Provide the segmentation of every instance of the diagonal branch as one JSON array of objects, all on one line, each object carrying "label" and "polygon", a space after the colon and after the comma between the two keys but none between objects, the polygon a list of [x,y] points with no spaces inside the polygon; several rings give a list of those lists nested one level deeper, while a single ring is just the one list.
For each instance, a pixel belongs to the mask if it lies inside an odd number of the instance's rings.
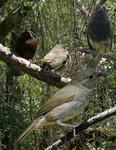
[{"label": "diagonal branch", "polygon": [[85,18],[88,18],[88,16],[92,15],[90,14],[88,9],[83,5],[85,4],[82,4],[80,0],[76,0],[76,1],[78,8]]},{"label": "diagonal branch", "polygon": [[1,23],[0,21],[0,41],[2,44],[5,38],[12,29],[14,27],[21,22],[24,16],[26,16],[30,9],[28,6],[24,6],[19,8],[15,10],[14,10],[10,13],[8,15]]},{"label": "diagonal branch", "polygon": [[108,0],[96,0],[96,4],[102,5]]},{"label": "diagonal branch", "polygon": [[92,54],[94,57],[98,55],[102,57],[107,59],[108,60],[115,60],[116,59],[115,56],[114,57],[112,53],[110,54],[105,54],[100,52],[96,50],[93,50],[89,48],[81,48],[77,50],[83,53],[90,54]]},{"label": "diagonal branch", "polygon": [[[76,134],[77,134],[82,131],[86,129],[92,125],[100,122],[109,117],[112,117],[110,116],[116,115],[116,105],[115,107],[108,109],[105,111],[101,113],[100,113],[97,115],[93,117],[92,117],[86,121],[75,127],[75,129],[74,129]],[[61,138],[46,149],[47,150],[51,150],[55,147],[62,145],[66,142],[72,139],[73,137],[74,139],[74,131],[72,130],[68,132],[65,136]]]},{"label": "diagonal branch", "polygon": [[17,56],[11,52],[9,48],[5,47],[4,46],[0,44],[0,59],[2,60],[8,64],[14,65],[18,68],[31,76],[32,76],[37,79],[48,83],[49,84],[51,84],[60,88],[64,86],[69,82],[72,80],[69,78],[65,78],[59,75],[54,72],[47,72],[40,68],[41,67],[35,64],[29,62],[31,61],[29,61],[23,58]]}]

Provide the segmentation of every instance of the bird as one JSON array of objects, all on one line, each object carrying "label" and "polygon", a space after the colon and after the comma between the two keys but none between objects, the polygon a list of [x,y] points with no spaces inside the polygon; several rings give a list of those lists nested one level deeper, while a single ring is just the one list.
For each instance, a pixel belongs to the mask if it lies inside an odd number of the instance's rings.
[{"label": "bird", "polygon": [[[92,14],[89,21],[88,25],[87,34],[87,41],[90,49],[101,53],[104,54],[109,54],[111,53],[112,45],[112,31],[111,24],[108,17],[105,6],[98,4],[95,9],[95,10]],[[98,57],[95,58],[102,58],[98,56]]]},{"label": "bird", "polygon": [[[13,47],[12,52],[16,55],[25,59],[29,60],[31,62],[36,52],[38,41],[37,37],[33,34],[32,33],[32,32],[27,30],[25,31],[17,38],[16,42]],[[11,65],[10,70],[11,74],[14,76],[20,76],[22,74],[21,71],[13,66],[13,68]]]},{"label": "bird", "polygon": [[50,70],[56,70],[54,71],[58,70],[62,70],[64,66],[65,66],[71,62],[71,57],[66,48],[63,44],[56,44],[49,53],[46,54],[42,60],[41,58],[42,64],[41,68]]},{"label": "bird", "polygon": [[74,117],[80,115],[80,114],[86,106],[88,103],[88,98],[92,91],[95,85],[98,78],[98,74],[96,73],[95,69],[91,68],[87,68],[77,72],[73,77],[72,81],[54,94],[51,97],[41,108],[37,116],[30,126],[20,135],[17,141],[17,145],[18,144],[25,139],[25,138],[31,131],[39,129],[51,124],[55,124],[66,127],[72,127],[72,125],[64,123],[64,121],[66,121],[73,118]]},{"label": "bird", "polygon": [[24,31],[19,37],[16,42],[16,43],[15,47],[13,51],[16,52],[17,55],[28,60],[32,59],[34,56],[36,52],[37,46],[38,40],[37,42],[37,37],[30,32],[32,31]]}]

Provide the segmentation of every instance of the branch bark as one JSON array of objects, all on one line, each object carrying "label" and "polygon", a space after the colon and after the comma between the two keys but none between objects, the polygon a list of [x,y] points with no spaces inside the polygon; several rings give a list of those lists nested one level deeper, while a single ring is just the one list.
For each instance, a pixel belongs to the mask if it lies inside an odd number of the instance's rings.
[{"label": "branch bark", "polygon": [[102,5],[108,0],[96,0],[96,4]]},{"label": "branch bark", "polygon": [[61,88],[67,84],[67,83],[71,81],[71,79],[69,78],[65,78],[59,75],[54,72],[47,72],[40,68],[41,67],[35,64],[31,63],[29,63],[31,62],[27,60],[17,56],[13,53],[11,52],[9,48],[5,47],[4,46],[0,44],[0,59],[2,60],[8,64],[14,65],[18,68],[31,76],[32,76],[37,79],[48,83],[49,84],[51,84],[57,87]]},{"label": "branch bark", "polygon": [[87,48],[82,48],[77,50],[83,53],[90,54],[94,55],[92,56],[97,56],[98,55],[102,57],[107,59],[108,60],[115,60],[116,59],[115,56],[114,57],[112,53],[110,54],[104,54],[98,51],[93,50],[95,51],[91,50],[93,49]]},{"label": "branch bark", "polygon": [[77,134],[86,129],[92,125],[100,122],[107,118],[112,116],[115,115],[116,115],[116,105],[115,107],[108,109],[105,111],[101,113],[100,113],[97,115],[93,117],[92,117],[86,121],[85,121],[79,125],[74,128],[75,129],[68,132],[68,133],[57,141],[47,148],[45,149],[47,150],[51,150],[55,147],[63,145],[64,143],[72,139],[73,137],[74,139],[74,132]]}]

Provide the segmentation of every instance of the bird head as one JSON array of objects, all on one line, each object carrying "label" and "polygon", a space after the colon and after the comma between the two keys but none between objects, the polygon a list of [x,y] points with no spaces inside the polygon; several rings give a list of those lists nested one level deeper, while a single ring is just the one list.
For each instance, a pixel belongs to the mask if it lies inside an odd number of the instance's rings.
[{"label": "bird head", "polygon": [[79,82],[80,82],[86,79],[90,76],[95,72],[95,70],[91,68],[87,68],[79,71],[75,74],[74,73],[73,79],[78,81]]},{"label": "bird head", "polygon": [[29,45],[31,46],[29,47],[32,47],[34,49],[38,48],[37,47],[38,40],[36,36],[37,35],[35,35],[30,31],[25,31],[24,34],[25,43]]},{"label": "bird head", "polygon": [[57,44],[53,47],[56,48],[64,48],[64,44]]},{"label": "bird head", "polygon": [[75,74],[72,82],[75,82],[76,80],[77,84],[80,83],[85,87],[90,89],[91,88],[96,84],[98,77],[102,75],[102,73],[96,72],[95,69],[89,68],[85,68],[87,69],[80,70],[80,71],[76,73],[76,76]]},{"label": "bird head", "polygon": [[22,34],[24,34],[26,39],[30,39],[34,37],[33,36],[31,32],[32,31],[26,31]]},{"label": "bird head", "polygon": [[66,45],[62,44],[57,44],[53,47],[54,51],[56,49],[63,51],[64,53],[67,52],[68,47]]},{"label": "bird head", "polygon": [[96,11],[99,12],[104,12],[105,10],[105,6],[101,5],[98,4],[96,7]]},{"label": "bird head", "polygon": [[97,5],[95,9],[95,13],[94,11],[93,15],[97,20],[97,18],[101,19],[105,19],[107,15],[106,14],[106,10],[105,6],[99,5]]}]

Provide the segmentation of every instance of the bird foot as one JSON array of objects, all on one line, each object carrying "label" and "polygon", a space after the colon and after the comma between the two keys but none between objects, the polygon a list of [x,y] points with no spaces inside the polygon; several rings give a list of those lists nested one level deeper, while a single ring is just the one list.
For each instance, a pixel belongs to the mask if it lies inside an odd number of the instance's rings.
[{"label": "bird foot", "polygon": [[57,124],[60,126],[62,126],[66,128],[71,128],[71,129],[76,127],[76,125],[68,124],[58,121],[57,120]]},{"label": "bird foot", "polygon": [[60,121],[57,121],[57,125],[61,126],[67,129],[68,127],[68,129],[72,129],[73,131],[73,136],[76,137],[76,130],[75,129],[77,125],[67,124]]},{"label": "bird foot", "polygon": [[32,61],[32,59],[29,59],[29,63],[30,61],[29,66],[30,68]]}]

